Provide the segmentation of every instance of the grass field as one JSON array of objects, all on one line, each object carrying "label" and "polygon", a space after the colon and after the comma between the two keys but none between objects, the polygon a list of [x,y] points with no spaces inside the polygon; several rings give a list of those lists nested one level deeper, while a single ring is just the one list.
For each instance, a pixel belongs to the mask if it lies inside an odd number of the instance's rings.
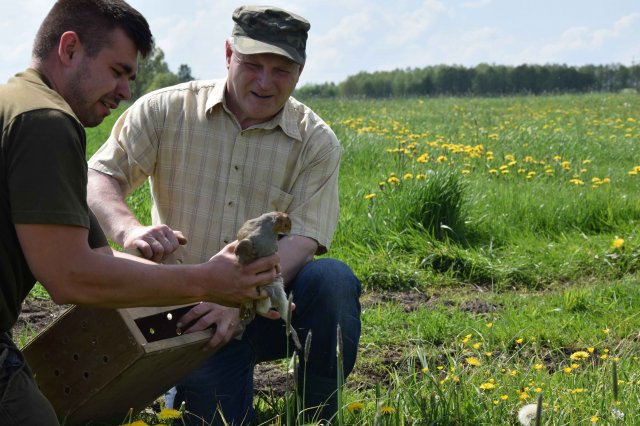
[{"label": "grass field", "polygon": [[[363,282],[363,333],[359,360],[344,395],[345,407],[338,422],[348,424],[517,425],[517,410],[542,396],[542,425],[632,424],[640,415],[640,294],[638,290],[640,195],[640,97],[633,94],[595,94],[534,97],[413,99],[377,101],[351,100],[312,100],[308,102],[333,128],[344,146],[341,174],[341,218],[329,255],[347,261]],[[149,199],[144,188],[129,199],[141,219],[148,220]],[[89,132],[89,156],[107,137],[112,120]],[[283,401],[260,401],[263,421],[271,423]],[[275,422],[290,423],[291,419],[279,418]]]}]

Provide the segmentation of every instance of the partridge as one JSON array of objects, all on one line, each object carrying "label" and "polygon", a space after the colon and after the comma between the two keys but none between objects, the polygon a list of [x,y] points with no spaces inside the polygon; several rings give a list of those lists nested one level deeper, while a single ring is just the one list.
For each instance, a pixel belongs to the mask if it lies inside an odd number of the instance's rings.
[{"label": "partridge", "polygon": [[[239,242],[234,251],[241,264],[247,264],[259,258],[273,254],[278,250],[277,242],[280,235],[287,235],[291,229],[291,221],[286,213],[274,211],[249,220],[243,224],[237,233],[236,238]],[[278,311],[290,330],[295,344],[299,346],[295,332],[290,326],[289,309],[289,303],[284,288],[284,282],[282,277],[279,273],[272,282],[260,288],[267,291],[268,297],[246,305],[242,307],[241,312],[242,321],[244,326],[255,317],[255,313],[265,314],[271,309]]]}]

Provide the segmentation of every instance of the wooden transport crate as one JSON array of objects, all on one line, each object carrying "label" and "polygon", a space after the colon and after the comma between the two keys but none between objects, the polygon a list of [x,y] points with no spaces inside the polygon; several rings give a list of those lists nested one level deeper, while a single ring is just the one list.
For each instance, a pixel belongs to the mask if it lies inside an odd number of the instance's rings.
[{"label": "wooden transport crate", "polygon": [[163,308],[97,309],[75,306],[68,310],[33,339],[23,348],[23,352],[43,392],[52,403],[63,424],[70,425],[105,422],[120,424],[127,422],[127,414],[131,408],[136,415],[182,377],[205,361],[214,352],[201,350],[213,334],[213,329],[179,335],[175,323],[193,304]]}]

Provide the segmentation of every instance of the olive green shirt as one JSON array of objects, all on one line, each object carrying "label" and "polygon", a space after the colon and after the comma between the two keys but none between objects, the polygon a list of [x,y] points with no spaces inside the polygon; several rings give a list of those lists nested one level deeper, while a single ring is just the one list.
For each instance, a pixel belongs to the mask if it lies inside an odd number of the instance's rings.
[{"label": "olive green shirt", "polygon": [[86,138],[84,129],[69,106],[59,94],[50,88],[43,76],[32,68],[11,78],[6,85],[0,85],[0,123],[2,130],[0,142],[0,332],[9,331],[17,319],[22,302],[32,288],[36,281],[26,261],[16,234],[15,224],[58,224],[79,226],[90,229],[89,242],[91,247],[105,246],[108,242],[86,204],[87,171],[86,158]]},{"label": "olive green shirt", "polygon": [[327,252],[339,217],[338,174],[342,149],[334,133],[326,123],[308,107],[292,98],[287,101],[280,113],[270,120],[243,130],[234,116],[225,105],[225,80],[188,82],[153,92],[139,99],[118,119],[108,140],[89,161],[89,167],[114,177],[126,195],[149,179],[153,199],[152,220],[154,224],[163,223],[184,233],[189,244],[179,248],[173,261],[187,263],[198,263],[207,260],[235,238],[236,232],[245,221],[267,212],[276,210],[288,213],[292,221],[291,235],[301,235],[315,240],[319,243],[318,255]]}]

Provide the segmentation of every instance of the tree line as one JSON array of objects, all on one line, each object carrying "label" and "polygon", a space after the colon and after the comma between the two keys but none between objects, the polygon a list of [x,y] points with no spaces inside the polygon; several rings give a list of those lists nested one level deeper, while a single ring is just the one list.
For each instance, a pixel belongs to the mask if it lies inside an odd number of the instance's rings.
[{"label": "tree line", "polygon": [[192,75],[191,68],[185,64],[180,65],[177,73],[173,73],[165,60],[165,53],[155,45],[149,55],[145,58],[138,61],[138,71],[135,80],[131,82],[130,86],[132,94],[132,100],[135,100],[141,96],[151,91],[183,82],[190,81],[195,79]]},{"label": "tree line", "polygon": [[[422,68],[397,69],[392,71],[360,72],[339,83],[308,84],[296,89],[295,97],[345,97],[378,98],[421,96],[497,96],[515,94],[614,92],[630,89],[640,92],[640,65],[625,66],[620,64],[573,66],[553,64],[512,66],[481,64],[474,67],[450,65],[439,65]],[[194,79],[189,65],[180,64],[177,74],[170,70],[163,51],[156,45],[146,59],[140,59],[138,73],[131,86],[133,100],[153,90]]]},{"label": "tree line", "polygon": [[296,90],[296,97],[350,97],[381,98],[419,96],[497,96],[515,94],[572,93],[595,92],[615,92],[627,89],[636,90],[640,89],[640,65],[625,66],[620,64],[600,65],[589,65],[577,67],[557,64],[512,66],[481,64],[474,67],[440,65],[421,68],[398,69],[391,71],[361,72],[348,78],[341,83],[307,84]]}]

